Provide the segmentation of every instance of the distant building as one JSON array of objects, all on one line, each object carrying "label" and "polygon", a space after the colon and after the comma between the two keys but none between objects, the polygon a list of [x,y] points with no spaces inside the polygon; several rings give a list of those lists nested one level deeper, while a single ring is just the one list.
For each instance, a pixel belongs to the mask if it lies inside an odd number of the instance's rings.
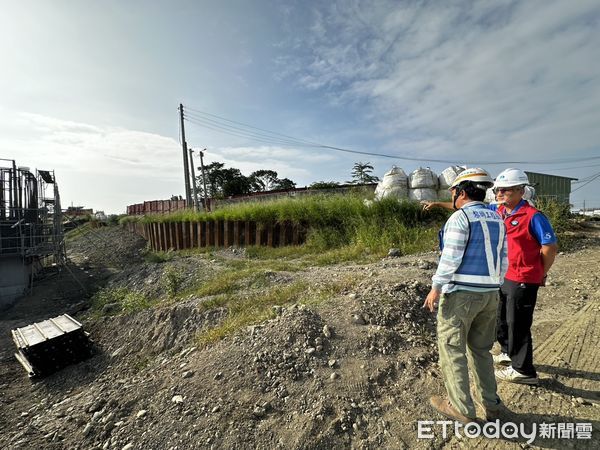
[{"label": "distant building", "polygon": [[553,199],[561,202],[570,204],[571,182],[577,180],[576,178],[559,176],[526,171],[530,184],[534,187],[538,198],[544,198]]},{"label": "distant building", "polygon": [[97,211],[94,215],[97,220],[102,221],[106,221],[107,219],[107,217],[104,211]]},{"label": "distant building", "polygon": [[93,209],[89,208],[87,209],[82,206],[69,206],[65,212],[66,215],[72,217],[78,217],[83,216],[92,215],[94,214]]}]

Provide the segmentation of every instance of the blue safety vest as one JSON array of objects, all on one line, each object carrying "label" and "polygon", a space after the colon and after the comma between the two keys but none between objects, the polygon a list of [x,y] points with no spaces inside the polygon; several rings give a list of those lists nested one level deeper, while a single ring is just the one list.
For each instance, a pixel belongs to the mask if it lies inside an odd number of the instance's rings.
[{"label": "blue safety vest", "polygon": [[495,212],[488,209],[482,204],[477,204],[459,209],[467,217],[469,226],[468,237],[461,264],[452,277],[450,284],[484,288],[498,288],[502,282],[500,278],[502,258],[502,248],[505,241],[506,229],[502,218]]}]

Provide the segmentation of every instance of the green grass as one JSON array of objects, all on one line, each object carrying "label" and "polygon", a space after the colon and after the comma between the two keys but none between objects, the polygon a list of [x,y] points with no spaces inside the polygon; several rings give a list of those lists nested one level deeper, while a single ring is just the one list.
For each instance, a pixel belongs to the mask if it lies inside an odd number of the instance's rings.
[{"label": "green grass", "polygon": [[346,288],[350,287],[356,282],[353,278],[330,283],[323,287],[316,287],[305,281],[298,281],[283,287],[275,287],[266,292],[247,295],[241,295],[225,294],[202,303],[201,306],[206,309],[212,309],[218,307],[225,307],[228,311],[227,316],[218,326],[199,332],[196,337],[197,344],[201,346],[207,346],[215,343],[247,326],[257,324],[276,316],[272,307],[276,305],[282,306],[297,303],[316,305],[328,300]]},{"label": "green grass", "polygon": [[304,245],[299,245],[297,246],[290,246],[271,248],[273,247],[259,246],[251,246],[245,247],[245,253],[247,258],[254,259],[291,260],[295,260],[313,252],[311,249]]},{"label": "green grass", "polygon": [[120,288],[106,288],[96,292],[92,298],[92,311],[95,316],[99,316],[103,315],[102,309],[106,305],[116,303],[118,307],[114,314],[121,312],[127,313],[146,309],[152,306],[155,302],[145,297],[143,294],[122,287]]},{"label": "green grass", "polygon": [[296,266],[281,265],[276,262],[270,263],[266,261],[257,264],[247,261],[232,261],[229,266],[216,273],[209,279],[199,281],[192,287],[179,294],[178,298],[186,298],[192,295],[196,297],[203,297],[216,296],[226,294],[232,294],[239,290],[246,289],[261,289],[269,286],[270,283],[268,277],[271,272],[288,270],[290,268],[293,272],[300,269]]},{"label": "green grass", "polygon": [[196,212],[189,210],[182,210],[171,214],[125,217],[121,219],[121,223],[136,221],[147,223],[162,222],[193,222],[226,220],[255,221],[261,223],[284,222],[300,223],[312,226],[326,225],[331,226],[350,222],[357,217],[367,218],[371,217],[376,219],[386,216],[395,216],[404,223],[414,225],[434,217],[439,217],[439,212],[433,211],[423,211],[421,207],[417,202],[386,199],[376,202],[370,207],[366,206],[362,195],[330,195],[307,196],[296,198],[286,198],[263,202],[255,202],[223,206],[212,213]]},{"label": "green grass", "polygon": [[65,240],[67,241],[71,241],[84,236],[94,231],[92,227],[89,223],[85,223],[69,231],[65,234]]},{"label": "green grass", "polygon": [[227,220],[254,221],[259,224],[288,222],[301,225],[309,229],[305,246],[275,250],[249,247],[246,254],[251,258],[262,259],[277,257],[289,259],[301,257],[314,257],[318,264],[324,264],[324,261],[336,262],[339,256],[342,261],[349,260],[356,254],[361,260],[367,254],[383,256],[391,246],[398,248],[405,254],[430,250],[436,247],[437,232],[449,214],[438,208],[425,212],[417,202],[386,199],[375,202],[370,206],[364,205],[364,195],[330,195],[289,198],[270,201],[239,204],[226,206],[208,214],[189,210],[181,211],[168,215],[145,216],[135,219],[144,222],[169,222]]},{"label": "green grass", "polygon": [[163,263],[172,260],[175,255],[173,251],[148,251],[144,256],[144,261],[151,263]]}]

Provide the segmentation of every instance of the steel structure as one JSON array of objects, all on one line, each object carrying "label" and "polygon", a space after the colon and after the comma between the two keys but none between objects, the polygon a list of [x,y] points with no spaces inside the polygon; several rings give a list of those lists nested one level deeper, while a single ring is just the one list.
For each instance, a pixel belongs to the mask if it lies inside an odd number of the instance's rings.
[{"label": "steel structure", "polygon": [[[53,171],[41,170],[31,171],[26,167],[18,167],[14,160],[0,159],[0,264],[5,272],[15,269],[15,264],[20,260],[30,280],[38,269],[52,263],[62,265],[66,260],[59,191]],[[0,289],[2,288],[2,279],[0,279]],[[0,290],[0,300],[3,294]]]}]

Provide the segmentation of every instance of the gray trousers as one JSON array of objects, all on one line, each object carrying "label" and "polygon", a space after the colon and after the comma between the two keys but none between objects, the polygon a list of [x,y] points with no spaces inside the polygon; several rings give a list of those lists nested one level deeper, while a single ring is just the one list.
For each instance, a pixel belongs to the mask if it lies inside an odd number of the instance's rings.
[{"label": "gray trousers", "polygon": [[498,399],[492,356],[490,352],[496,337],[496,318],[499,295],[498,290],[479,292],[459,290],[448,294],[442,294],[440,299],[437,319],[437,332],[440,366],[448,396],[453,406],[462,414],[470,418],[476,418],[476,413],[469,386],[469,364],[475,386],[485,406],[496,404]]}]

